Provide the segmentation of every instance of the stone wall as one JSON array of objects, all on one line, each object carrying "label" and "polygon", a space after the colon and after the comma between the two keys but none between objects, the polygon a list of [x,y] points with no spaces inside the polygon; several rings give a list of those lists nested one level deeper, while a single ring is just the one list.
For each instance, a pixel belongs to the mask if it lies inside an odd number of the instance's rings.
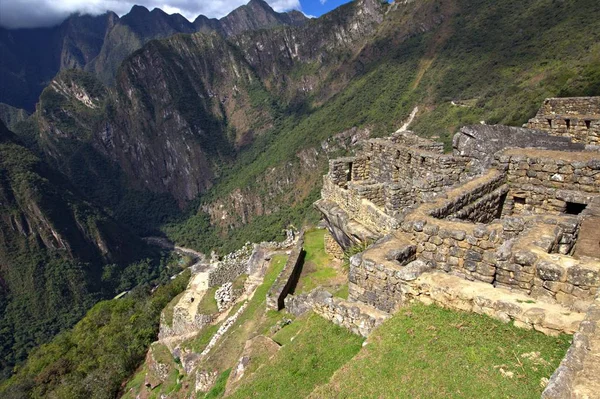
[{"label": "stone wall", "polygon": [[[402,305],[402,281],[410,278],[414,274],[431,269],[431,266],[426,264],[422,261],[409,261],[414,258],[415,246],[407,242],[402,243],[391,241],[376,244],[363,253],[353,256],[350,261],[349,284],[349,299],[367,304],[385,312],[390,313]],[[403,255],[397,257],[398,253]],[[388,245],[393,242],[393,246]]]},{"label": "stone wall", "polygon": [[402,302],[407,303],[416,300],[426,304],[435,304],[452,309],[477,313],[486,315],[504,322],[513,321],[516,327],[528,329],[534,329],[548,335],[556,336],[562,333],[572,334],[576,331],[584,317],[584,313],[569,311],[558,305],[545,303],[533,300],[527,295],[501,288],[495,288],[488,284],[476,281],[468,282],[456,276],[438,272],[429,272],[402,283]]},{"label": "stone wall", "polygon": [[330,255],[334,258],[340,260],[344,258],[344,250],[337,242],[329,232],[325,232],[324,241],[325,252]]},{"label": "stone wall", "polygon": [[566,152],[518,149],[510,149],[500,152],[496,156],[497,168],[507,173],[507,181],[510,187],[505,206],[504,213],[509,214],[532,213],[563,214],[568,211],[568,203],[577,204],[588,204],[595,198],[599,196],[598,187],[600,187],[600,159],[592,152]]},{"label": "stone wall", "polygon": [[389,314],[386,313],[360,303],[347,301],[340,298],[333,297],[332,294],[322,289],[317,288],[309,293],[296,296],[290,295],[285,298],[285,308],[294,315],[299,316],[311,310],[321,316],[337,325],[347,328],[355,334],[367,337],[371,332],[375,328],[388,318]]},{"label": "stone wall", "polygon": [[530,119],[527,126],[531,128],[545,130],[554,135],[572,138],[573,142],[578,142],[592,145],[596,145],[600,144],[600,97],[575,97],[571,98],[552,98],[546,99],[534,118]]},{"label": "stone wall", "polygon": [[468,166],[473,172],[480,173],[491,167],[496,153],[508,147],[515,148],[539,148],[551,150],[570,151],[582,151],[586,147],[582,144],[571,143],[570,138],[553,136],[544,131],[501,125],[472,125],[463,127],[453,136],[453,152],[455,156],[461,156],[470,158]]},{"label": "stone wall", "polygon": [[[556,302],[574,310],[583,311],[589,306],[593,297],[600,286],[600,262],[592,259],[575,259],[569,256],[555,253],[568,244],[561,244],[566,231],[566,237],[572,236],[578,224],[576,219],[571,218],[554,224],[546,223],[533,223],[513,242],[507,242],[502,250],[497,252],[497,272],[495,285],[499,287],[505,287],[522,291],[537,299]],[[572,237],[567,239],[572,242]]]},{"label": "stone wall", "polygon": [[[395,218],[386,214],[383,208],[366,198],[361,198],[357,190],[360,185],[356,184],[348,185],[349,189],[345,189],[338,185],[325,176],[322,191],[322,199],[333,202],[350,215],[351,219],[363,225],[376,233],[385,234],[397,228],[399,224]],[[379,190],[379,194],[385,191]],[[380,202],[385,200],[382,198]]]},{"label": "stone wall", "polygon": [[224,285],[225,283],[234,281],[240,275],[248,272],[248,264],[255,250],[254,246],[248,242],[244,247],[236,251],[226,255],[221,261],[215,262],[209,270],[208,283],[208,287],[218,287]]},{"label": "stone wall", "polygon": [[[471,279],[492,283],[496,273],[495,252],[503,240],[504,226],[499,222],[486,225],[445,219],[450,216],[462,215],[466,218],[489,220],[497,216],[498,210],[479,203],[478,210],[468,206],[480,199],[487,199],[491,204],[499,203],[506,189],[503,184],[504,176],[496,171],[491,171],[486,174],[465,184],[459,188],[449,191],[446,196],[421,206],[407,217],[401,228],[408,236],[410,241],[416,243],[417,257],[429,262],[435,268]],[[490,214],[483,214],[487,209]]]},{"label": "stone wall", "polygon": [[294,289],[300,275],[304,257],[303,242],[304,244],[303,231],[290,253],[286,264],[267,293],[266,300],[267,309],[278,310],[283,309],[285,305],[284,302],[286,296]]},{"label": "stone wall", "polygon": [[421,192],[441,192],[446,187],[457,183],[465,173],[465,169],[468,159],[426,150],[419,148],[410,147],[384,139],[372,139],[364,142],[362,155],[369,159],[368,178],[374,182],[391,183],[406,180],[412,181],[415,189]]},{"label": "stone wall", "polygon": [[314,312],[337,325],[346,328],[355,334],[367,337],[373,330],[384,322],[390,315],[372,308],[367,308],[360,303],[347,301],[331,296],[324,301],[316,303],[313,308]]},{"label": "stone wall", "polygon": [[394,133],[390,136],[390,140],[396,144],[403,145],[401,146],[415,148],[435,153],[442,154],[444,153],[444,143],[437,141],[433,141],[430,139],[418,136],[410,131],[400,132]]},{"label": "stone wall", "polygon": [[[541,395],[542,399],[569,399],[575,397],[583,397],[593,398],[589,394],[595,395],[593,391],[588,391],[587,396],[582,392],[577,392],[585,390],[587,385],[598,385],[590,380],[599,377],[590,369],[587,376],[582,375],[586,367],[598,364],[597,356],[599,355],[597,346],[594,351],[591,341],[595,340],[597,341],[600,334],[600,291],[596,296],[595,300],[591,306],[587,310],[585,318],[580,324],[578,331],[574,334],[572,344],[560,364],[551,377],[545,389]],[[575,396],[576,391],[580,396]]]}]

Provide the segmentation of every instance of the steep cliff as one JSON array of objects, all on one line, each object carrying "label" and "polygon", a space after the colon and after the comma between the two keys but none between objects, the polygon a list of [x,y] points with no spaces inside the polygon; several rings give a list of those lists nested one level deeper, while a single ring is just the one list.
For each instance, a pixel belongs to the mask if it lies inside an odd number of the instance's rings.
[{"label": "steep cliff", "polygon": [[144,245],[131,233],[100,210],[82,199],[75,189],[60,175],[19,143],[17,137],[0,122],[0,278],[2,311],[1,332],[2,336],[0,374],[4,375],[16,360],[22,360],[30,349],[47,340],[63,328],[71,326],[101,296],[113,294],[103,276],[103,265],[114,263],[116,276],[130,262],[143,255]]}]

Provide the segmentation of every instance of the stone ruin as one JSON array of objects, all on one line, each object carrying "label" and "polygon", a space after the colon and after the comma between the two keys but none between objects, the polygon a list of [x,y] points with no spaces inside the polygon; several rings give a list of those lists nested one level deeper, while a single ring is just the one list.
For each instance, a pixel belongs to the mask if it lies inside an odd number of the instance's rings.
[{"label": "stone ruin", "polygon": [[577,97],[573,98],[550,98],[545,100],[535,117],[529,120],[527,124],[528,128],[545,130],[549,132],[553,135],[567,137],[578,143],[584,143],[591,146],[600,146],[600,97]]},{"label": "stone ruin", "polygon": [[[547,99],[527,128],[481,125],[464,127],[453,137],[453,154],[444,154],[442,145],[406,132],[364,141],[362,150],[354,156],[330,160],[328,174],[324,176],[322,198],[314,204],[321,212],[331,236],[326,247],[337,254],[357,244],[373,243],[365,251],[351,258],[349,276],[349,301],[377,312],[392,313],[404,304],[415,300],[488,315],[523,328],[535,329],[546,334],[575,333],[573,345],[543,393],[546,398],[583,397],[590,392],[600,392],[600,379],[589,378],[590,370],[600,371],[594,357],[600,356],[600,228],[600,168],[599,135],[600,119],[600,97]],[[333,250],[333,239],[339,247]]]}]

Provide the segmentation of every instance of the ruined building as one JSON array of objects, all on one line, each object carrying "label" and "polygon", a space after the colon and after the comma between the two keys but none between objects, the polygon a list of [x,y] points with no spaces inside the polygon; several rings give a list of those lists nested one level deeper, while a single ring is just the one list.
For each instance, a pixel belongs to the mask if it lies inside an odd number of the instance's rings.
[{"label": "ruined building", "polygon": [[579,97],[577,98],[550,98],[545,100],[535,117],[528,122],[527,127],[534,129],[540,129],[548,131],[551,135],[557,135],[571,138],[575,142],[579,142],[597,146],[600,146],[600,97]]},{"label": "ruined building", "polygon": [[356,244],[373,243],[365,251],[351,258],[349,277],[349,300],[381,312],[391,313],[404,303],[415,300],[489,315],[524,328],[533,328],[547,334],[575,333],[573,346],[554,375],[544,394],[546,398],[557,398],[575,392],[583,397],[590,392],[600,392],[600,379],[588,377],[600,369],[594,358],[600,355],[600,207],[600,153],[598,149],[600,129],[600,97],[588,98],[548,99],[526,128],[481,125],[464,127],[454,137],[452,154],[444,154],[442,146],[407,132],[384,139],[368,139],[356,156],[331,160],[329,172],[324,178],[322,198],[316,203],[338,248],[334,249],[330,238],[327,247],[337,253]]}]

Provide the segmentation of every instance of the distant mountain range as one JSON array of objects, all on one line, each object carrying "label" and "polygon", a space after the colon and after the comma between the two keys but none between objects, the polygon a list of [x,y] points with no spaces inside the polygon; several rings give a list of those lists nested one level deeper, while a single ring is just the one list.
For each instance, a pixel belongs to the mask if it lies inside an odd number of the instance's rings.
[{"label": "distant mountain range", "polygon": [[134,6],[129,13],[120,18],[112,11],[98,16],[82,15],[73,15],[57,26],[49,28],[15,29],[0,28],[0,102],[31,112],[43,89],[60,70],[78,68],[94,73],[106,84],[113,83],[117,69],[123,59],[152,39],[166,38],[178,33],[216,32],[224,36],[233,36],[249,30],[265,29],[283,25],[297,26],[305,23],[307,19],[301,12],[276,13],[264,0],[251,0],[248,4],[240,7],[221,19],[210,19],[200,14],[192,23],[179,14],[169,15],[157,8],[151,11],[142,6]]}]

